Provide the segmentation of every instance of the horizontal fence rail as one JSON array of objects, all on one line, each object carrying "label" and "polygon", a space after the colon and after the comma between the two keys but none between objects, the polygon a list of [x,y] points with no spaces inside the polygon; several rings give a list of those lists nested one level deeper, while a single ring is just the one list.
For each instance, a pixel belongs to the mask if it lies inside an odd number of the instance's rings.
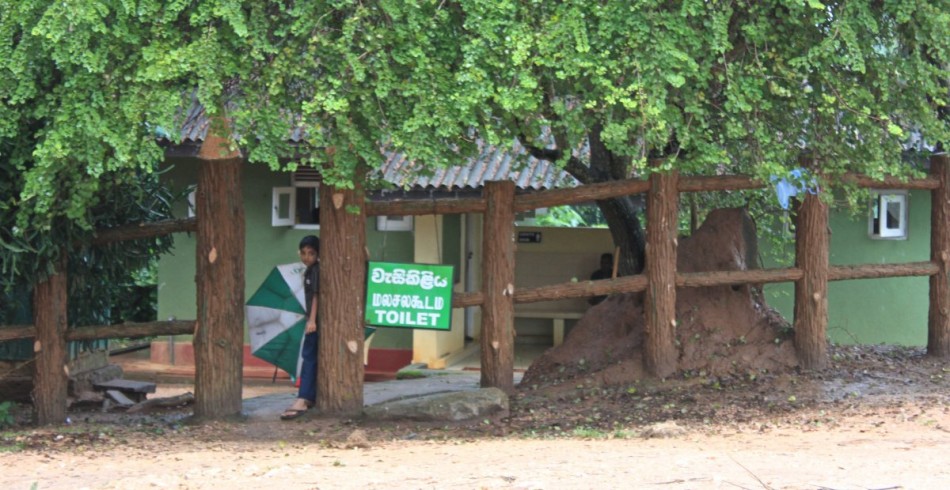
[{"label": "horizontal fence rail", "polygon": [[614,279],[595,280],[595,281],[588,280],[535,287],[518,289],[514,291],[513,298],[515,303],[528,303],[560,299],[580,298],[594,296],[600,296],[614,293],[635,292],[645,291],[647,284],[647,279],[645,275],[639,274],[638,275],[621,277]]},{"label": "horizontal fence rail", "polygon": [[475,306],[481,306],[484,302],[484,294],[480,291],[474,291],[476,292],[453,293],[452,300],[452,308],[459,308]]},{"label": "horizontal fence rail", "polygon": [[[173,321],[164,321],[80,327],[66,329],[66,341],[85,341],[124,338],[139,338],[157,336],[194,334],[196,321],[192,320],[177,320]],[[35,338],[36,333],[34,326],[30,325],[20,325],[14,326],[0,327],[0,341]]]},{"label": "horizontal fence rail", "polygon": [[146,222],[106,229],[97,230],[95,238],[92,240],[92,244],[99,245],[122,241],[157,237],[180,232],[196,232],[198,227],[198,222],[197,218],[181,218],[183,219],[167,220],[152,222]]},{"label": "horizontal fence rail", "polygon": [[[643,274],[612,279],[574,281],[542,286],[516,289],[513,296],[516,304],[544,301],[590,297],[617,293],[640,292],[646,290],[647,278]],[[791,282],[800,280],[803,276],[802,270],[797,268],[773,268],[765,269],[676,273],[676,286],[684,288]],[[938,266],[930,261],[898,264],[866,264],[829,267],[829,281],[882,278],[932,276],[938,272]],[[464,304],[458,303],[453,299],[453,307],[473,306],[480,303],[470,301]],[[467,293],[469,298],[475,299],[474,293]]]},{"label": "horizontal fence rail", "polygon": [[843,182],[856,185],[860,187],[872,189],[895,189],[918,190],[934,190],[940,188],[940,181],[934,177],[928,177],[903,180],[893,177],[886,177],[882,179],[873,179],[868,176],[850,173],[846,173],[842,178]]},{"label": "horizontal fence rail", "polygon": [[[515,212],[524,212],[539,208],[582,203],[648,192],[650,185],[649,181],[640,179],[626,179],[585,185],[579,187],[551,189],[516,195],[514,205]],[[483,197],[472,198],[405,199],[386,201],[368,201],[365,207],[367,216],[390,215],[396,216],[409,215],[483,213],[487,207]],[[753,177],[741,175],[724,175],[720,176],[681,176],[677,185],[677,192],[700,192],[764,189],[767,184]],[[941,185],[936,178],[928,177],[902,180],[898,178],[890,177],[876,180],[864,175],[848,173],[841,177],[842,182],[872,189],[935,190]]]},{"label": "horizontal fence rail", "polygon": [[842,266],[833,266],[829,267],[828,281],[833,281],[859,279],[925,276],[932,276],[938,273],[939,269],[937,264],[930,262],[915,262],[913,263],[889,264],[869,264]]}]

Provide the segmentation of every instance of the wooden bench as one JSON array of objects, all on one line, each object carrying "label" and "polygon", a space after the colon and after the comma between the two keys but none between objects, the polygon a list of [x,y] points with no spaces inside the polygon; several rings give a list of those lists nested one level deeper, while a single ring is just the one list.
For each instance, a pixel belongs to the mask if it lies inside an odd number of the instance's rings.
[{"label": "wooden bench", "polygon": [[556,346],[563,343],[566,319],[580,319],[584,314],[584,312],[570,311],[538,310],[520,310],[516,309],[514,316],[520,318],[551,319],[553,331],[552,335],[553,339],[553,345]]}]

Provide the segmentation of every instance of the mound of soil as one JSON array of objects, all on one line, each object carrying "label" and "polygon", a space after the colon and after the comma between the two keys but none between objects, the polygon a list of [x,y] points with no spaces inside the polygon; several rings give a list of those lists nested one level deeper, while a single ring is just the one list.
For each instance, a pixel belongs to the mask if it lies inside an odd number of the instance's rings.
[{"label": "mound of soil", "polygon": [[[760,288],[752,284],[699,288],[682,288],[677,291],[675,340],[679,351],[678,371],[705,376],[783,371],[797,366],[790,326],[777,312],[765,303]],[[643,295],[638,293],[612,295],[591,309],[578,322],[562,344],[546,352],[525,373],[521,385],[536,388],[565,381],[577,377],[594,377],[599,385],[624,385],[648,377],[642,362],[644,333]],[[743,208],[731,208],[712,211],[704,223],[692,236],[679,239],[677,266],[680,272],[743,270],[757,267],[756,226]]]}]

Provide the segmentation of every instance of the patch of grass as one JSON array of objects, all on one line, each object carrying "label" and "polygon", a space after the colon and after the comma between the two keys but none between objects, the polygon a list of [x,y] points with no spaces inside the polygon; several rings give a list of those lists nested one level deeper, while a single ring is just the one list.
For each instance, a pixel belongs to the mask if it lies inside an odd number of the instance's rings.
[{"label": "patch of grass", "polygon": [[426,378],[427,374],[421,371],[415,370],[407,370],[403,371],[396,372],[396,379],[398,380],[415,379]]},{"label": "patch of grass", "polygon": [[24,450],[26,446],[21,437],[19,432],[0,432],[0,453],[7,453],[18,452]]},{"label": "patch of grass", "polygon": [[4,401],[0,403],[0,429],[8,427],[12,427],[15,423],[14,411],[15,407],[15,403],[10,401]]},{"label": "patch of grass", "polygon": [[602,430],[590,427],[575,427],[571,433],[572,436],[577,437],[592,439],[606,439],[608,436],[608,434]]},{"label": "patch of grass", "polygon": [[612,437],[615,439],[632,439],[638,437],[638,435],[636,432],[624,429],[620,429],[613,432]]},{"label": "patch of grass", "polygon": [[0,453],[12,453],[19,452],[25,449],[25,445],[21,442],[16,442],[10,445],[6,445],[0,444]]}]

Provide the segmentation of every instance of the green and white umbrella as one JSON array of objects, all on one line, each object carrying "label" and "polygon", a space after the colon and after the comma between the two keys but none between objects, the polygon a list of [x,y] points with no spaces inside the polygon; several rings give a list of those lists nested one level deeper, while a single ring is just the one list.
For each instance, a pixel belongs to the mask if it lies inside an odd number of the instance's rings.
[{"label": "green and white umbrella", "polygon": [[299,376],[300,354],[306,324],[305,309],[305,296],[302,276],[307,266],[300,262],[276,266],[269,274],[264,282],[246,303],[246,319],[248,326],[251,348],[251,352],[254,356],[271,363],[291,375],[295,379]]},{"label": "green and white umbrella", "polygon": [[[302,277],[306,267],[302,262],[277,265],[269,274],[264,282],[246,303],[246,319],[248,326],[252,355],[273,364],[288,373],[295,381],[299,376],[301,361],[301,352],[306,324],[305,295]],[[368,326],[363,329],[366,339],[377,329]]]}]

